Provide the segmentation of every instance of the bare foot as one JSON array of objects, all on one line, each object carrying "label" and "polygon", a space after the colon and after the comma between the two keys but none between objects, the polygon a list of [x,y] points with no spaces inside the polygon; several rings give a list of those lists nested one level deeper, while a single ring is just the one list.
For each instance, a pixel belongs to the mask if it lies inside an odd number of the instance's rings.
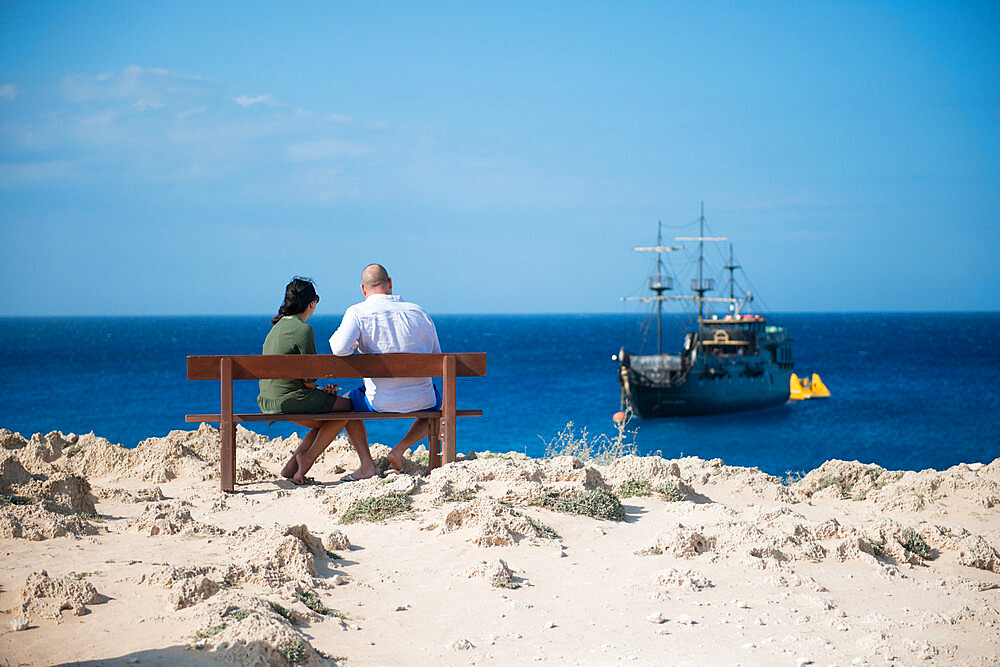
[{"label": "bare foot", "polygon": [[[308,467],[304,465],[302,460],[299,459],[304,455],[297,453],[293,455],[293,461],[291,461],[286,466],[287,469],[294,461],[295,466],[295,470],[293,475],[287,477],[291,482],[298,484],[308,484],[305,474],[308,470]],[[284,470],[282,472],[284,475]]]},{"label": "bare foot", "polygon": [[359,469],[340,478],[339,482],[351,482],[358,481],[375,476],[377,471],[373,464],[370,468],[366,467],[359,468]]},{"label": "bare foot", "polygon": [[292,478],[298,470],[298,462],[294,453],[289,460],[285,465],[281,471],[281,476],[285,478]]},{"label": "bare foot", "polygon": [[389,462],[391,467],[398,472],[403,472],[402,459],[402,455],[397,455],[394,451],[390,451],[387,455],[387,458]]}]

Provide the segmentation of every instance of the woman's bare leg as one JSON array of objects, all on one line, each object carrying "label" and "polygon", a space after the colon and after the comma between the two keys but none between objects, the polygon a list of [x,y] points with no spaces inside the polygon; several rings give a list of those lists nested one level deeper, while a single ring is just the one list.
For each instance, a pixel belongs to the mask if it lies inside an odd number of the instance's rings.
[{"label": "woman's bare leg", "polygon": [[338,420],[336,421],[327,421],[322,423],[314,440],[309,448],[302,452],[296,451],[295,456],[298,468],[292,479],[297,482],[304,484],[306,475],[319,456],[344,428],[347,420]]},{"label": "woman's bare leg", "polygon": [[320,422],[292,422],[298,425],[306,427],[310,429],[303,438],[300,444],[282,470],[280,474],[286,478],[292,478],[298,470],[298,465],[296,455],[308,451],[315,439],[319,431]]}]

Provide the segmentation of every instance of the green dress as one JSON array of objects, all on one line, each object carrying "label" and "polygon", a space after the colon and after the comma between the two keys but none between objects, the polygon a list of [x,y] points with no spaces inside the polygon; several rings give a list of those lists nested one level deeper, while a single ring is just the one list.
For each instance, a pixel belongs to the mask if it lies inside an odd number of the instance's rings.
[{"label": "green dress", "polygon": [[[258,405],[263,413],[272,414],[318,413],[331,411],[336,397],[314,388],[305,386],[306,382],[313,383],[314,379],[264,379],[259,381]],[[274,325],[264,341],[262,354],[316,354],[313,328],[296,316],[285,316]]]}]

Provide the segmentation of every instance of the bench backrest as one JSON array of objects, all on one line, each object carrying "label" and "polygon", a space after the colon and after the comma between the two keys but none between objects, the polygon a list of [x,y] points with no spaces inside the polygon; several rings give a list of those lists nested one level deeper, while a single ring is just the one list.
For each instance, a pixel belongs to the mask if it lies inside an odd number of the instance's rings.
[{"label": "bench backrest", "polygon": [[444,357],[454,357],[455,376],[486,376],[486,353],[390,353],[386,354],[356,354],[342,357],[330,354],[316,355],[195,355],[187,357],[188,380],[222,380],[222,360],[229,359],[232,364],[232,379],[283,379],[314,378],[318,379],[380,377],[444,377]]}]

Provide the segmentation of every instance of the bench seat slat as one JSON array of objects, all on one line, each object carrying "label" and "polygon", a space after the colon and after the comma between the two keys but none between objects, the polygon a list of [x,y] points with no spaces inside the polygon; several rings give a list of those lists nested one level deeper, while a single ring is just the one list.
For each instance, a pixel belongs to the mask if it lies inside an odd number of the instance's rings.
[{"label": "bench seat slat", "polygon": [[[234,414],[232,419],[236,422],[298,421],[332,421],[340,419],[404,419],[429,418],[441,418],[442,411],[433,411],[401,412],[345,412],[294,414],[264,414],[260,413]],[[220,414],[197,414],[185,416],[185,422],[196,423],[206,422],[211,423],[220,422]],[[477,417],[483,415],[483,410],[456,410],[456,417]]]}]

